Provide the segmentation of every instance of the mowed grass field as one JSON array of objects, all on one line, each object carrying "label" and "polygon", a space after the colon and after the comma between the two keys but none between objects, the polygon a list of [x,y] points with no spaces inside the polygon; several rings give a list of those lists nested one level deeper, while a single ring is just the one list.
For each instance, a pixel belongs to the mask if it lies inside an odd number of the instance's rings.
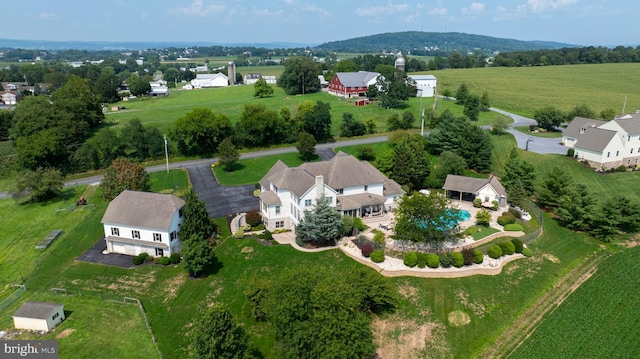
[{"label": "mowed grass field", "polygon": [[569,65],[557,66],[517,67],[512,68],[502,67],[494,67],[470,69],[450,69],[427,72],[437,77],[439,93],[448,88],[454,94],[461,83],[467,84],[471,93],[481,95],[483,91],[488,91],[492,106],[526,116],[531,118],[537,109],[547,106],[554,106],[563,111],[570,111],[574,106],[585,104],[598,113],[610,107],[620,113],[627,97],[625,113],[631,113],[640,108],[640,63],[618,64]]}]

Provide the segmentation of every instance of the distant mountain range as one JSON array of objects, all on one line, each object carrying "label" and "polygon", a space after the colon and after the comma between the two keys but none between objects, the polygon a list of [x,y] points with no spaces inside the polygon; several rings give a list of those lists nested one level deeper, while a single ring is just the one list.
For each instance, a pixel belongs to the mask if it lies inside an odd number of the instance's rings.
[{"label": "distant mountain range", "polygon": [[580,47],[576,45],[547,41],[527,41],[453,32],[438,33],[432,32],[409,31],[405,32],[386,33],[324,43],[320,45],[314,44],[283,42],[261,43],[223,43],[201,42],[120,42],[98,41],[60,41],[0,39],[0,48],[11,48],[53,50],[64,50],[68,49],[96,51],[107,50],[134,50],[175,48],[221,46],[225,47],[286,48],[314,48],[339,52],[360,52],[373,53],[395,50],[414,53],[428,51],[458,51],[462,52],[478,50],[488,53],[498,51],[503,52],[548,49],[555,49],[567,47]]},{"label": "distant mountain range", "polygon": [[546,41],[525,41],[487,36],[453,32],[438,33],[434,32],[409,31],[405,32],[386,33],[324,43],[317,48],[341,52],[376,52],[397,50],[407,52],[440,50],[445,51],[467,51],[480,50],[490,53],[496,51],[502,52],[547,49],[556,49],[568,47],[580,47],[577,45]]}]

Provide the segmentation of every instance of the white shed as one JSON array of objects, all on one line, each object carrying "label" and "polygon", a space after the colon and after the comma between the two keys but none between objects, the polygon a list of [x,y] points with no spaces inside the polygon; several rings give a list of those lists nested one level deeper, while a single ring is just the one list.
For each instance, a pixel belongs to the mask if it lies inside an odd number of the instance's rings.
[{"label": "white shed", "polygon": [[416,83],[417,95],[419,97],[433,97],[435,93],[435,89],[437,84],[437,80],[435,76],[431,75],[409,75],[408,77],[412,79]]},{"label": "white shed", "polygon": [[13,314],[14,325],[16,329],[21,329],[43,331],[47,332],[51,330],[65,319],[64,308],[63,304],[47,302],[26,302]]}]

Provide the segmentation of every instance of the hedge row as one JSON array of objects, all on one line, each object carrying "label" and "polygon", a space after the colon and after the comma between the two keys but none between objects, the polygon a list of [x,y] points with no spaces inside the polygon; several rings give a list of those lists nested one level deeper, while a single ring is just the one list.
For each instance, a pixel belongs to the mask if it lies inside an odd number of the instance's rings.
[{"label": "hedge row", "polygon": [[513,240],[492,245],[489,249],[487,255],[491,258],[496,259],[504,255],[508,255],[516,253],[521,253],[528,257],[532,256],[532,252],[529,248],[524,248],[522,241],[518,239],[513,239]]}]

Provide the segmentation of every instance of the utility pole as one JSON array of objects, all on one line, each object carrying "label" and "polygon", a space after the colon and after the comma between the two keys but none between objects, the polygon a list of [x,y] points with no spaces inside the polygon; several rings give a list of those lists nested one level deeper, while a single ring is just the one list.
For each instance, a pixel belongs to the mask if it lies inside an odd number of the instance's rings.
[{"label": "utility pole", "polygon": [[169,173],[169,169],[168,152],[168,144],[166,134],[164,136],[165,153],[166,163],[166,167],[167,173]]}]

